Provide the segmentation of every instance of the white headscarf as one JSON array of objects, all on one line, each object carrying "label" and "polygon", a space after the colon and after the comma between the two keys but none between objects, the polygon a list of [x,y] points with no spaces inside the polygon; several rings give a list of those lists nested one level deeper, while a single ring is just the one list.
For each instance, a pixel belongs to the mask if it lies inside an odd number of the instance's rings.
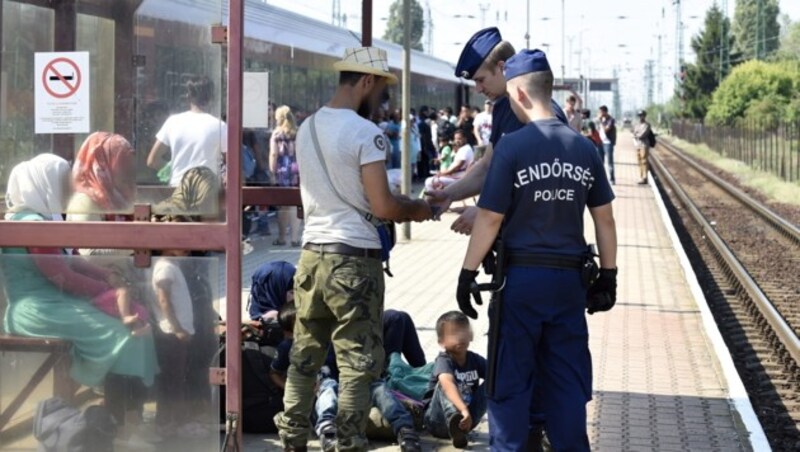
[{"label": "white headscarf", "polygon": [[71,170],[67,161],[60,157],[49,153],[38,155],[30,160],[19,163],[11,171],[6,191],[5,200],[7,207],[6,220],[10,220],[16,213],[24,211],[37,213],[49,219],[61,220],[61,214],[64,210],[62,203],[64,196],[64,180],[69,177]]}]

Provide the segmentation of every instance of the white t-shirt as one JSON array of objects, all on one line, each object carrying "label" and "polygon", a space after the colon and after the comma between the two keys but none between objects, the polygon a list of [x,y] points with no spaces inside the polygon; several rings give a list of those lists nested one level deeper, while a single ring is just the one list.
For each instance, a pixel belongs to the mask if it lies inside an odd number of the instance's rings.
[{"label": "white t-shirt", "polygon": [[481,144],[485,145],[489,145],[492,128],[492,114],[484,111],[475,116],[474,125],[478,130],[479,134],[480,134]]},{"label": "white t-shirt", "polygon": [[567,116],[568,122],[570,127],[579,132],[581,131],[581,127],[583,119],[579,111],[576,110],[571,112],[565,112]]},{"label": "white t-shirt", "polygon": [[[183,330],[192,335],[195,334],[192,301],[187,282],[179,266],[169,258],[157,258],[153,267],[152,286],[157,295],[159,283],[170,282],[169,299],[178,322]],[[156,295],[153,299],[153,311],[161,331],[167,334],[174,334],[174,330],[159,306]]]},{"label": "white t-shirt", "polygon": [[206,166],[219,175],[222,154],[227,151],[227,126],[223,121],[207,113],[187,111],[182,113],[170,116],[156,135],[156,139],[171,149],[171,160],[172,170],[170,180],[170,186],[178,186],[184,173],[193,167]]},{"label": "white t-shirt", "polygon": [[[389,144],[381,130],[373,123],[361,117],[353,110],[323,107],[316,114],[315,124],[322,153],[329,173],[325,173],[315,150],[310,127],[310,117],[300,126],[297,136],[296,148],[300,177],[300,185],[305,215],[305,226],[302,243],[340,243],[360,248],[380,249],[381,245],[376,228],[349,204],[367,212],[371,209],[365,193],[361,177],[361,167],[371,163],[384,161]],[[348,203],[343,202],[331,188],[331,182],[339,193]]]},{"label": "white t-shirt", "polygon": [[466,171],[472,164],[474,160],[474,152],[472,147],[468,144],[458,149],[455,155],[451,166],[459,163],[460,162],[465,162],[462,166],[461,170],[453,174],[454,177],[459,177],[463,176]]}]

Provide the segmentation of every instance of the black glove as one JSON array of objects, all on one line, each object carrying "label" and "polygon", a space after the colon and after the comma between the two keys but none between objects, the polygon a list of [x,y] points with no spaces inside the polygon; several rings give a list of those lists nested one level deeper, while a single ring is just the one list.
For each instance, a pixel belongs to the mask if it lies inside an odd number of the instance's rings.
[{"label": "black glove", "polygon": [[615,305],[616,299],[617,273],[617,269],[606,269],[600,268],[598,276],[594,283],[588,288],[587,295],[586,305],[589,314],[610,310]]},{"label": "black glove", "polygon": [[475,280],[479,272],[465,269],[462,269],[459,277],[456,297],[459,308],[464,314],[473,319],[477,319],[478,314],[471,304],[470,298],[471,294],[475,299],[476,304],[482,305],[482,298],[480,293],[477,289],[477,284]]}]

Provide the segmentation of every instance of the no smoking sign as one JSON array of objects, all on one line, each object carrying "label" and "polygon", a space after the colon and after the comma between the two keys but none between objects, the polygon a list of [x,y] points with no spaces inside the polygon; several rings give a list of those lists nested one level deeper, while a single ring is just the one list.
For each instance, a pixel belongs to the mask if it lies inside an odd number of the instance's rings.
[{"label": "no smoking sign", "polygon": [[89,52],[43,52],[35,54],[35,133],[40,134],[69,133],[88,133],[90,129]]},{"label": "no smoking sign", "polygon": [[42,84],[47,93],[58,99],[65,99],[76,94],[80,88],[81,80],[81,72],[79,66],[73,61],[68,58],[63,57],[59,57],[48,63],[42,72]]}]

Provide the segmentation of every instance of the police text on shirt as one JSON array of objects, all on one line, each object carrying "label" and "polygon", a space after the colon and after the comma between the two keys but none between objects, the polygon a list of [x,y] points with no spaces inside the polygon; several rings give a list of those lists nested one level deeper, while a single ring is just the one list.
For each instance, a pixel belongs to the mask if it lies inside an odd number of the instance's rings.
[{"label": "police text on shirt", "polygon": [[[578,183],[590,190],[594,182],[594,176],[592,176],[590,168],[586,168],[567,162],[561,163],[557,157],[552,163],[544,162],[519,170],[516,174],[515,188],[519,188],[538,181],[543,181],[552,178],[561,178],[573,181]],[[534,201],[572,201],[574,198],[574,189],[570,189],[558,188],[559,189],[536,190],[534,193]]]}]

